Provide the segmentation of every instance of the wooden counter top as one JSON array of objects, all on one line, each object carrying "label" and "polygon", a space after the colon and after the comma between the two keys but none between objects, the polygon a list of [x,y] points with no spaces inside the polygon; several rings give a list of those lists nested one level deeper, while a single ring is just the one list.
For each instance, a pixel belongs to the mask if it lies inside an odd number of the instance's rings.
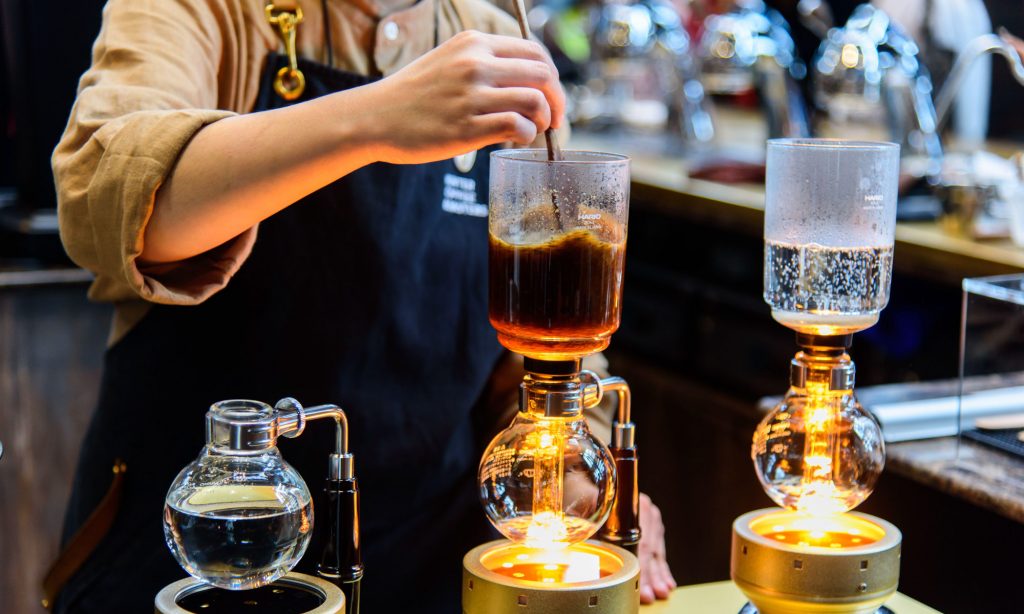
[{"label": "wooden counter top", "polygon": [[[667,600],[640,607],[641,614],[736,614],[747,600],[731,581],[718,582],[680,587],[674,591]],[[885,605],[900,614],[933,614],[939,612],[897,592]]]},{"label": "wooden counter top", "polygon": [[[623,153],[632,157],[633,201],[654,206],[666,214],[685,216],[696,221],[711,222],[753,234],[761,234],[763,225],[764,191],[763,185],[743,184],[725,184],[689,178],[685,160],[643,150],[632,151],[628,140],[623,138],[611,139],[587,133],[574,133],[571,148],[614,151]],[[962,278],[1004,274],[1024,271],[1024,248],[1017,247],[1008,239],[978,241],[948,233],[936,222],[898,222],[896,230],[896,268],[945,282],[959,284]]]}]

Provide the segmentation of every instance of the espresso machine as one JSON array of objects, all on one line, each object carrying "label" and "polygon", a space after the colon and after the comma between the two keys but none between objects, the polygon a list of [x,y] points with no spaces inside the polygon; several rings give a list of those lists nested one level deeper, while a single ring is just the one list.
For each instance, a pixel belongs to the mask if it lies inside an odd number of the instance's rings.
[{"label": "espresso machine", "polygon": [[851,511],[871,494],[884,465],[884,443],[878,421],[860,406],[853,392],[855,367],[847,353],[854,333],[874,325],[888,301],[892,267],[900,147],[892,143],[782,139],[768,141],[766,182],[764,296],[776,321],[794,330],[800,350],[790,364],[790,390],[761,422],[754,433],[751,454],[760,483],[778,507],[749,512],[734,520],[730,577],[751,602],[743,611],[778,614],[806,612],[864,614],[887,611],[882,605],[897,589],[902,538],[899,529],[883,519]]},{"label": "espresso machine", "polygon": [[[619,324],[629,195],[629,160],[623,156],[567,150],[560,161],[549,161],[544,150],[508,150],[491,154],[489,233],[489,318],[505,348],[525,356],[518,413],[510,425],[493,439],[483,455],[479,470],[479,496],[488,519],[505,538],[477,546],[464,556],[462,593],[464,613],[637,612],[639,607],[639,566],[635,553],[640,539],[635,426],[631,421],[629,387],[620,377],[602,378],[581,368],[582,357],[605,349]],[[614,393],[619,399],[610,448],[591,436],[582,411],[599,403],[604,395]]]},{"label": "espresso machine", "polygon": [[[358,521],[359,490],[348,442],[348,423],[344,411],[334,404],[305,408],[296,399],[284,398],[273,407],[255,400],[227,400],[213,404],[206,415],[206,443],[198,458],[179,473],[167,492],[164,511],[164,537],[175,559],[191,577],[168,585],[155,598],[157,614],[268,612],[279,614],[358,614],[360,607],[360,588],[363,575]],[[336,422],[335,451],[327,456],[327,472],[321,505],[326,513],[317,576],[289,572],[302,557],[310,542],[313,526],[313,497],[301,476],[284,460],[276,446],[279,437],[298,438],[311,422],[325,418]]]}]

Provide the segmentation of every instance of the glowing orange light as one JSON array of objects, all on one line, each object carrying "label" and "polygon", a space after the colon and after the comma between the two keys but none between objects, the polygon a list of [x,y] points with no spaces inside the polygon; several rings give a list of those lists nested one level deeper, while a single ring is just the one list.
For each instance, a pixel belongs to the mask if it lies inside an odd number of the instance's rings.
[{"label": "glowing orange light", "polygon": [[810,549],[821,548],[832,549],[857,547],[873,544],[884,537],[884,531],[876,525],[852,515],[844,514],[817,516],[790,511],[781,511],[751,523],[751,529],[776,541],[787,545]]}]

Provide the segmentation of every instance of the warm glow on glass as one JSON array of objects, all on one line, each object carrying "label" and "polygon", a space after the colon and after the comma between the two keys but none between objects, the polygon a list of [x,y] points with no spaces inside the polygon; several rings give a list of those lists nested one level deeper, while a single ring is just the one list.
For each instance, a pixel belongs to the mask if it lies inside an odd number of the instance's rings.
[{"label": "warm glow on glass", "polygon": [[808,380],[804,387],[792,387],[782,402],[765,417],[754,434],[752,456],[757,474],[767,494],[781,507],[820,516],[842,513],[854,508],[870,495],[884,464],[884,445],[880,428],[874,418],[861,407],[850,390],[831,390],[828,375],[834,361],[808,358],[801,354],[796,358],[808,366]]},{"label": "warm glow on glass", "polygon": [[533,491],[532,519],[526,529],[526,546],[534,548],[558,548],[567,545],[568,531],[562,510],[564,478],[563,462],[565,438],[561,420],[548,418],[537,421],[538,430],[527,436],[527,446],[534,448]]},{"label": "warm glow on glass", "polygon": [[827,382],[807,382],[808,403],[805,424],[806,435],[804,447],[804,466],[801,486],[802,492],[794,505],[795,510],[818,515],[838,513],[848,509],[841,495],[835,487],[833,479],[835,448],[837,441],[833,408],[828,397],[829,393]]},{"label": "warm glow on glass", "polygon": [[495,437],[484,453],[479,472],[480,495],[485,511],[493,525],[509,539],[535,549],[558,550],[587,539],[599,529],[609,513],[614,492],[614,465],[606,448],[592,437],[582,416],[550,417],[520,412],[510,426]]}]

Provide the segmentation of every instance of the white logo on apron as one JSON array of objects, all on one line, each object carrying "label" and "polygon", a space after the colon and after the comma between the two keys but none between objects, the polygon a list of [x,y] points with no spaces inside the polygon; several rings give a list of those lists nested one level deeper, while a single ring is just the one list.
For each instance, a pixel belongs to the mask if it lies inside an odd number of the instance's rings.
[{"label": "white logo on apron", "polygon": [[475,217],[488,217],[488,206],[476,202],[477,194],[477,183],[475,179],[445,172],[443,179],[444,185],[443,198],[441,206],[443,211],[454,214]]}]

